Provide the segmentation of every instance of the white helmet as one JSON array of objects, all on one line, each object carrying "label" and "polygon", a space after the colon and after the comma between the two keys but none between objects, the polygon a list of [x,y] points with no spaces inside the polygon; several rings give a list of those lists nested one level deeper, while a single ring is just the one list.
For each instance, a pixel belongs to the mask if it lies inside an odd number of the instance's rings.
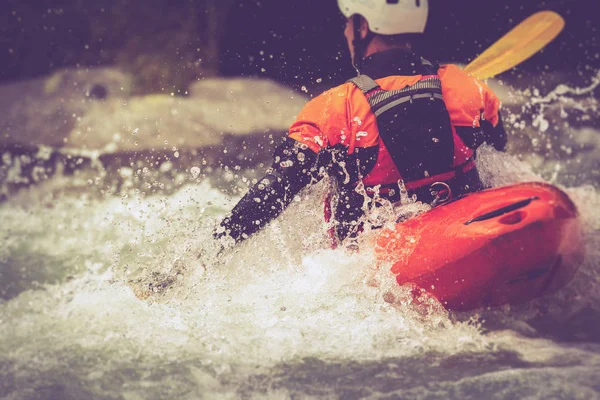
[{"label": "white helmet", "polygon": [[428,0],[338,0],[338,5],[343,15],[348,18],[355,14],[359,14],[367,20],[370,30],[377,34],[388,35],[392,35],[414,33],[424,33],[428,15]]}]

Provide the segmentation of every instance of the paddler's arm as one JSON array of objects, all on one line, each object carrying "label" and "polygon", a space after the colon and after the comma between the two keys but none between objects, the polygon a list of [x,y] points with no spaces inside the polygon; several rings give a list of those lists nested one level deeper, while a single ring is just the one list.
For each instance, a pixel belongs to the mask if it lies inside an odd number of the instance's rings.
[{"label": "paddler's arm", "polygon": [[458,134],[467,146],[474,150],[481,146],[484,142],[492,146],[499,151],[505,151],[507,143],[507,136],[500,113],[498,112],[495,126],[492,122],[484,118],[480,118],[480,126],[479,128],[455,126],[455,127]]},{"label": "paddler's arm", "polygon": [[505,151],[507,142],[507,135],[502,121],[501,112],[501,103],[498,97],[493,90],[483,83],[480,83],[484,96],[484,108],[481,112],[480,121],[480,126],[483,132],[484,140],[487,144],[492,145],[497,151]]},{"label": "paddler's arm", "polygon": [[505,151],[507,143],[507,134],[505,130],[501,115],[498,110],[498,120],[495,126],[491,123],[486,120],[481,122],[481,126],[483,131],[484,137],[484,141],[489,144],[493,146],[496,150],[501,151]]},{"label": "paddler's arm", "polygon": [[303,108],[290,128],[289,135],[275,152],[273,165],[266,174],[240,201],[233,209],[231,215],[223,220],[214,236],[218,238],[229,235],[238,243],[261,229],[280,214],[303,188],[320,180],[324,175],[329,167],[331,156],[327,150],[331,144],[326,132],[341,132],[345,126],[346,116],[346,103],[345,90],[343,87],[330,90],[313,99]]},{"label": "paddler's arm", "polygon": [[491,145],[498,151],[505,151],[507,143],[507,135],[503,123],[500,110],[500,101],[496,95],[487,85],[480,83],[484,96],[484,107],[480,111],[480,115],[478,119],[479,127],[467,126],[456,126],[456,131],[466,145],[472,149],[475,150],[484,143]]},{"label": "paddler's arm", "polygon": [[287,207],[298,193],[310,183],[319,179],[318,171],[316,170],[317,154],[301,143],[290,138],[286,138],[282,144],[276,150],[274,156],[274,163],[265,176],[259,180],[239,202],[234,208],[229,216],[223,220],[214,236],[218,238],[228,235],[232,237],[237,243],[247,238],[258,231],[275,218]]},{"label": "paddler's arm", "polygon": [[445,100],[452,122],[457,134],[468,147],[475,150],[485,142],[491,145],[500,151],[504,151],[507,143],[507,137],[500,114],[501,102],[497,95],[487,84],[468,74],[455,65],[449,64],[441,67],[438,71],[442,84]]}]

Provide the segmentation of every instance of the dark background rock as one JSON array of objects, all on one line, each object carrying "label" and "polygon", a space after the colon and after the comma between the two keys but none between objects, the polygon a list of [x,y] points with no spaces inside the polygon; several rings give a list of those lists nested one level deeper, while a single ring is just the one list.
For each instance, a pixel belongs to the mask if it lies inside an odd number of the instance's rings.
[{"label": "dark background rock", "polygon": [[[335,0],[305,0],[296,2],[275,0],[245,1],[222,0],[99,0],[92,2],[84,0],[39,0],[35,1],[5,0],[0,4],[0,80],[11,81],[45,75],[57,68],[84,66],[115,65],[133,77],[133,93],[161,92],[183,94],[191,80],[218,74],[232,76],[260,76],[275,79],[299,89],[304,86],[312,93],[342,82],[353,74],[342,32],[343,24]],[[445,62],[468,62],[519,22],[536,11],[548,9],[559,12],[567,22],[566,30],[547,49],[507,74],[515,80],[527,72],[526,76],[563,71],[575,82],[589,79],[590,72],[600,67],[598,35],[600,4],[597,0],[549,0],[525,2],[518,0],[508,0],[497,2],[431,0],[431,14],[422,49],[429,57]]]},{"label": "dark background rock", "polygon": [[91,2],[84,0],[41,0],[26,2],[15,0],[5,0],[0,5],[0,52],[3,65],[0,71],[0,79],[9,81],[45,75],[57,68],[85,66],[115,65],[133,77],[132,89],[135,94],[152,92],[183,93],[189,82],[203,76],[214,76],[218,71],[219,44],[227,12],[232,0],[100,0]]}]

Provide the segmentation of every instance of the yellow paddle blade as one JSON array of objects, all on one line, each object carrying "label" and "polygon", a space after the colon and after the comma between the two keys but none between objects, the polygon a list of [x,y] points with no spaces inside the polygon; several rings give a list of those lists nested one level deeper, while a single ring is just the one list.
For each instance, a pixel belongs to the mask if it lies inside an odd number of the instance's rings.
[{"label": "yellow paddle blade", "polygon": [[487,79],[510,69],[529,58],[551,42],[564,28],[565,22],[561,16],[551,11],[541,11],[529,17],[505,35],[467,66],[464,70],[471,75],[480,79]]}]

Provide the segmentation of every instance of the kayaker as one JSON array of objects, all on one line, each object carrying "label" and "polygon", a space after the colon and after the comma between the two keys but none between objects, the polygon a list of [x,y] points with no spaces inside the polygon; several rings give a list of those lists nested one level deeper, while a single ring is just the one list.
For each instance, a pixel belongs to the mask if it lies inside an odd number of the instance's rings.
[{"label": "kayaker", "polygon": [[223,221],[215,234],[217,238],[229,235],[237,242],[244,240],[278,216],[302,189],[328,175],[334,178],[337,194],[333,214],[337,239],[355,236],[360,229],[359,219],[364,215],[365,194],[399,202],[402,186],[421,201],[430,203],[483,188],[474,161],[475,149],[485,141],[501,151],[506,147],[506,134],[500,119],[498,98],[485,84],[467,75],[454,65],[439,65],[423,58],[413,50],[413,43],[425,30],[429,7],[427,0],[404,1],[392,0],[337,0],[346,22],[344,33],[354,66],[359,75],[351,80],[320,95],[306,105],[290,128],[289,135],[275,151],[273,164],[266,174],[240,201]]}]

